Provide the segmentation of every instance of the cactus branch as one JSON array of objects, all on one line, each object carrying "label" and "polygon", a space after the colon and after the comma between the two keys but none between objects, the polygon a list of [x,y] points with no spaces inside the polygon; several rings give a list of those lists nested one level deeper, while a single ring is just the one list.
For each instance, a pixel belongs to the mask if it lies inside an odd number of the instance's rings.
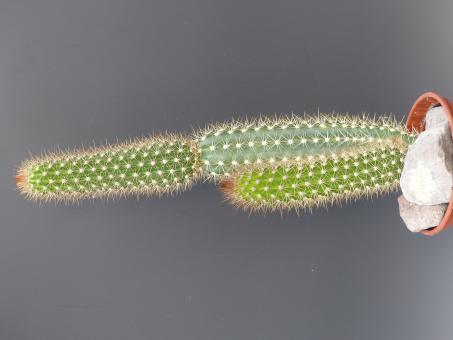
[{"label": "cactus branch", "polygon": [[359,117],[344,115],[329,116],[325,115],[321,115],[314,117],[306,116],[302,117],[296,116],[228,123],[212,126],[199,134],[197,139],[201,155],[203,174],[217,178],[234,173],[242,166],[274,166],[280,164],[298,163],[312,157],[333,151],[337,153],[378,144],[382,145],[406,144],[410,143],[413,137],[408,131],[393,119],[385,117],[376,119],[365,116]]},{"label": "cactus branch", "polygon": [[54,153],[26,161],[19,169],[16,178],[16,182],[22,193],[31,199],[64,201],[74,201],[85,198],[116,197],[133,194],[160,194],[177,192],[186,189],[197,179],[199,172],[199,161],[197,149],[189,138],[173,135],[146,138],[116,145],[80,150]]},{"label": "cactus branch", "polygon": [[237,207],[251,211],[268,211],[296,209],[308,209],[319,206],[326,206],[365,197],[373,197],[397,189],[404,158],[407,148],[396,146],[383,146],[374,149],[349,152],[345,152],[327,157],[316,157],[310,162],[284,167],[280,166],[273,168],[254,169],[248,170],[246,168],[229,178],[223,180],[221,187],[227,198]]}]

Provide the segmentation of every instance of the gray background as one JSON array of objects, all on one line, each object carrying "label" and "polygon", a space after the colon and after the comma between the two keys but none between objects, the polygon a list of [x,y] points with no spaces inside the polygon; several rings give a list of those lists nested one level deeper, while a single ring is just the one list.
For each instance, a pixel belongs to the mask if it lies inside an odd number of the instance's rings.
[{"label": "gray background", "polygon": [[63,148],[117,140],[164,130],[186,132],[210,122],[274,112],[392,112],[402,119],[416,97],[428,89],[453,97],[453,5],[452,1],[261,1],[32,0],[0,0],[0,339],[27,339],[279,339],[451,339],[453,335],[453,230],[432,239],[406,231],[398,214],[395,195],[301,215],[249,215],[228,206],[214,185],[202,184],[176,198],[125,200],[117,202],[84,202],[74,206],[36,204],[25,200],[16,193],[12,178],[15,168],[29,153],[38,154],[57,145]]}]

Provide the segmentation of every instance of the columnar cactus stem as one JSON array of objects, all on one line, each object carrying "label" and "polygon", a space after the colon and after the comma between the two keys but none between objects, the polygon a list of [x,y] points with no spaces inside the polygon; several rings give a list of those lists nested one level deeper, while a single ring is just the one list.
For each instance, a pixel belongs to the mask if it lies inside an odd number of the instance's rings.
[{"label": "columnar cactus stem", "polygon": [[278,119],[264,119],[247,122],[236,122],[213,126],[198,135],[198,145],[200,149],[203,170],[204,174],[217,178],[234,173],[242,166],[274,166],[278,164],[285,164],[298,163],[314,156],[332,152],[339,152],[374,145],[393,145],[397,143],[408,144],[411,140],[411,134],[403,127],[392,119],[386,118],[372,119],[367,117],[335,116],[320,115],[316,117],[301,117],[295,116]]},{"label": "columnar cactus stem", "polygon": [[19,170],[16,180],[21,190],[28,198],[46,200],[76,200],[86,198],[122,196],[128,194],[156,194],[171,193],[183,190],[190,186],[197,177],[199,170],[199,155],[191,140],[180,136],[168,135],[160,137],[147,138],[113,146],[108,146],[81,151],[58,153],[26,161]]},{"label": "columnar cactus stem", "polygon": [[245,169],[222,182],[221,186],[227,197],[233,204],[244,209],[254,211],[254,210],[267,211],[295,209],[309,209],[315,206],[324,206],[361,197],[370,197],[397,189],[406,150],[404,146],[384,146],[374,149],[355,152],[344,152],[340,154],[333,154],[328,157],[320,156],[315,157],[310,162],[284,167],[266,168],[249,170]]}]

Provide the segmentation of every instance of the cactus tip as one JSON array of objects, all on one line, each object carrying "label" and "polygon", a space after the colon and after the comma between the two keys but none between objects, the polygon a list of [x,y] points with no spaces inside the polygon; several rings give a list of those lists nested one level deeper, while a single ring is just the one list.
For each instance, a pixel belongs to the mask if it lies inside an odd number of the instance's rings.
[{"label": "cactus tip", "polygon": [[225,179],[221,181],[220,186],[221,190],[226,194],[227,194],[231,193],[234,189],[234,181],[230,179]]},{"label": "cactus tip", "polygon": [[17,186],[19,187],[23,186],[23,185],[26,180],[26,176],[22,173],[17,173],[15,177],[15,181]]},{"label": "cactus tip", "polygon": [[28,177],[26,169],[26,167],[22,166],[21,166],[17,171],[14,177],[15,183],[17,187],[21,192],[25,192],[27,191]]}]

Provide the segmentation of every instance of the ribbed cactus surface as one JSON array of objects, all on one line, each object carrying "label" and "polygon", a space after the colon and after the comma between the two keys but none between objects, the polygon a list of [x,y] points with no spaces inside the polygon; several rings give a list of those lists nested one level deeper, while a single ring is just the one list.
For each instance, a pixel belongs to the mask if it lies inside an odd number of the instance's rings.
[{"label": "ribbed cactus surface", "polygon": [[356,152],[345,152],[324,157],[316,157],[310,162],[292,166],[246,170],[234,175],[221,184],[229,200],[239,207],[251,210],[286,210],[292,208],[310,208],[314,206],[323,206],[359,197],[371,196],[390,191],[397,188],[403,164],[406,147],[384,146],[369,151],[363,150]]},{"label": "ribbed cactus surface", "polygon": [[316,117],[296,116],[219,124],[210,127],[191,136],[164,135],[110,146],[65,152],[59,152],[25,161],[19,169],[16,178],[20,191],[30,198],[41,200],[76,200],[84,198],[115,197],[131,194],[159,194],[176,192],[189,187],[197,178],[221,179],[230,199],[240,206],[256,209],[283,209],[295,207],[308,207],[389,190],[397,186],[402,157],[416,136],[390,118],[373,119],[365,117],[320,115]]},{"label": "ribbed cactus surface", "polygon": [[384,118],[374,119],[366,117],[336,116],[321,115],[317,117],[300,117],[296,116],[272,119],[264,119],[247,122],[236,122],[210,127],[198,135],[198,145],[200,150],[203,172],[207,175],[218,177],[234,173],[242,166],[274,166],[278,164],[288,164],[300,161],[314,156],[328,153],[333,151],[339,153],[343,151],[376,145],[394,145],[398,143],[406,144],[411,141],[411,137],[407,130],[392,119]]},{"label": "ribbed cactus surface", "polygon": [[148,193],[157,194],[173,192],[183,189],[190,185],[196,176],[199,167],[198,162],[198,153],[189,140],[183,137],[169,136],[157,138],[150,138],[109,147],[94,148],[89,150],[54,154],[26,162],[19,172],[19,183],[27,195],[33,198],[48,200],[53,199],[78,199],[87,197],[116,196],[133,193]]}]

